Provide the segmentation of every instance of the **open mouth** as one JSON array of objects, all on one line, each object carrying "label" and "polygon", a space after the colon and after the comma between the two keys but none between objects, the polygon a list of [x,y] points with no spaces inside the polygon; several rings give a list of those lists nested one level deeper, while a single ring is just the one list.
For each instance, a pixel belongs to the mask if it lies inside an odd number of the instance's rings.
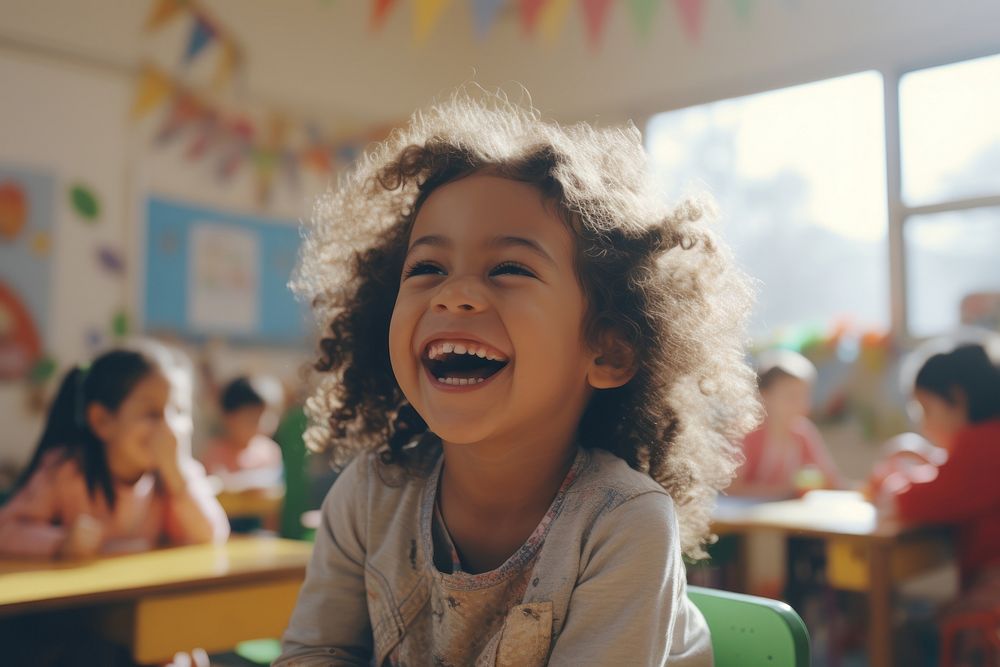
[{"label": "open mouth", "polygon": [[439,382],[449,385],[473,385],[482,383],[503,369],[509,362],[509,358],[501,352],[489,346],[474,341],[447,341],[440,340],[429,343],[422,358],[422,362],[432,376]]}]

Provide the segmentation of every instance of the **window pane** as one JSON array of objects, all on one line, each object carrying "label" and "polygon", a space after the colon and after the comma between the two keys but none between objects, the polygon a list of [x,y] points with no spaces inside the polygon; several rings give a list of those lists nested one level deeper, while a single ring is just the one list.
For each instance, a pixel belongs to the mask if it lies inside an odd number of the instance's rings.
[{"label": "window pane", "polygon": [[900,82],[900,109],[903,191],[905,201],[912,206],[960,198],[1000,194],[1000,59],[998,55],[909,73]]},{"label": "window pane", "polygon": [[970,319],[964,323],[990,324],[991,312],[998,302],[995,295],[1000,293],[1000,206],[911,217],[906,221],[904,232],[907,254],[907,283],[909,328],[912,334],[919,337],[938,335],[960,325],[963,299],[969,298],[964,305]]},{"label": "window pane", "polygon": [[763,284],[751,331],[757,338],[771,337],[777,330],[805,326],[824,327],[843,319],[865,327],[887,328],[889,318],[882,79],[878,73],[868,72],[656,115],[647,126],[646,144],[659,179],[671,200],[707,187],[717,199],[724,218],[720,228],[746,270]]}]

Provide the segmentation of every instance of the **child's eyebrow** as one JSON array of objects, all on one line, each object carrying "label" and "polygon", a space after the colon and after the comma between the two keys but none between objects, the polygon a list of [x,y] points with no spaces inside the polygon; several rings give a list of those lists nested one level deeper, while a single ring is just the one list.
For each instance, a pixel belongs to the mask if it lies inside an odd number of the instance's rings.
[{"label": "child's eyebrow", "polygon": [[[555,264],[554,260],[539,243],[531,239],[524,237],[503,235],[495,237],[486,244],[491,247],[524,247],[550,263]],[[454,245],[450,239],[441,235],[427,235],[416,238],[411,244],[407,252],[408,256],[417,246],[450,247]]]},{"label": "child's eyebrow", "polygon": [[539,243],[529,238],[513,236],[498,236],[490,241],[489,246],[512,247],[521,247],[526,248],[550,263],[555,264],[554,260],[544,249]]}]

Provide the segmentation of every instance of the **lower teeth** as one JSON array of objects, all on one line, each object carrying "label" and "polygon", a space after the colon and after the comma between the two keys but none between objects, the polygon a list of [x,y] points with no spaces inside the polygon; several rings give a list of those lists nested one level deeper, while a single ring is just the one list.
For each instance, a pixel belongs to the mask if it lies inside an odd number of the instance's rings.
[{"label": "lower teeth", "polygon": [[441,383],[451,385],[465,385],[482,383],[485,378],[436,378]]}]

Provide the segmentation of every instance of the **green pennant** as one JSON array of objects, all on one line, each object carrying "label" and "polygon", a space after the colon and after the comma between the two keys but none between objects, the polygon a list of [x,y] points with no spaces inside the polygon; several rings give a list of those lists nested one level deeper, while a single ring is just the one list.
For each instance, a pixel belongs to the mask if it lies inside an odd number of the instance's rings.
[{"label": "green pennant", "polygon": [[660,0],[630,0],[630,5],[635,23],[640,35],[646,39],[650,33],[652,24],[652,20],[660,3]]},{"label": "green pennant", "polygon": [[748,19],[752,8],[753,0],[731,0],[733,6],[738,17],[744,21]]}]

